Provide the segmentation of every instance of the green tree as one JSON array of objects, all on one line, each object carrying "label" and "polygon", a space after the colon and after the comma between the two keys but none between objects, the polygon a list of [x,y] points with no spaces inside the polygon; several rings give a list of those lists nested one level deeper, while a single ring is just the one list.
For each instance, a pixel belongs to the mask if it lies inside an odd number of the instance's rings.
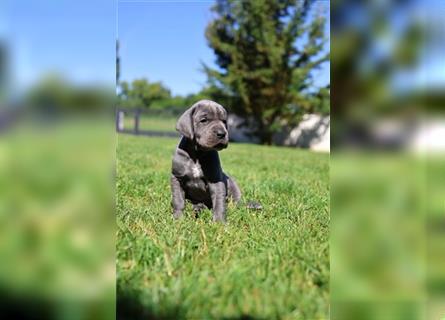
[{"label": "green tree", "polygon": [[47,74],[36,83],[25,93],[24,100],[25,105],[33,112],[50,115],[60,115],[70,113],[94,113],[100,111],[109,110],[114,104],[115,95],[109,88],[97,86],[85,85],[76,85],[66,79],[58,74]]},{"label": "green tree", "polygon": [[121,87],[121,91],[119,94],[119,102],[120,106],[124,107],[145,108],[149,108],[154,103],[161,100],[171,99],[171,94],[169,89],[164,86],[161,82],[155,82],[151,83],[145,78],[133,80],[130,85],[128,82],[122,81],[120,85]]},{"label": "green tree", "polygon": [[212,9],[217,17],[207,26],[206,37],[210,46],[214,51],[219,71],[204,65],[213,94],[220,97],[235,113],[253,118],[258,128],[256,133],[263,143],[271,144],[273,133],[285,124],[292,125],[296,123],[303,112],[316,111],[317,106],[326,104],[314,102],[317,97],[324,97],[328,91],[316,92],[312,90],[312,71],[330,58],[327,54],[323,54],[326,41],[324,34],[325,18],[320,14],[312,14],[313,1],[259,0],[218,0]]},{"label": "green tree", "polygon": [[[331,146],[336,148],[352,140],[356,145],[357,141],[364,145],[372,144],[372,125],[386,116],[398,117],[402,116],[407,118],[418,113],[411,108],[417,104],[412,102],[410,96],[416,88],[411,89],[406,97],[394,90],[394,76],[403,72],[415,69],[422,55],[426,39],[425,27],[419,19],[411,19],[411,9],[407,2],[386,2],[354,3],[350,1],[333,1],[332,6],[332,57],[331,72],[333,81],[332,114],[335,125],[331,133]],[[344,14],[351,11],[355,11],[354,15]],[[366,17],[366,19],[357,19],[357,17]],[[412,120],[406,119],[407,123]]]}]

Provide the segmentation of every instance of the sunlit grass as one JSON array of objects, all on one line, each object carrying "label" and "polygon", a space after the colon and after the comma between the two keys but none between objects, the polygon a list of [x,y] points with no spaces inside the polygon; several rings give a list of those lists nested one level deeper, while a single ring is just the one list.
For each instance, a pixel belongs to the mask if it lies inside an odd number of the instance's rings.
[{"label": "sunlit grass", "polygon": [[113,124],[108,118],[84,119],[18,123],[8,132],[4,133],[0,142],[0,235],[0,296],[5,307],[46,319],[46,314],[57,314],[59,319],[68,319],[68,315],[77,314],[79,319],[95,318],[104,319],[113,315],[115,289],[113,191],[111,187],[114,161]]},{"label": "sunlit grass", "polygon": [[331,239],[331,319],[438,319],[444,315],[444,299],[445,277],[443,257],[445,239],[443,231],[444,195],[443,183],[445,176],[443,157],[421,157],[406,153],[362,152],[337,152],[331,158],[331,204],[332,208]]},{"label": "sunlit grass", "polygon": [[169,178],[172,155],[178,139],[137,137],[120,135],[118,140],[117,159],[117,258],[118,314],[146,317],[204,319],[239,318],[246,315],[262,319],[324,319],[328,318],[329,276],[329,156],[295,149],[239,144],[233,144],[221,154],[224,170],[236,178],[246,198],[261,201],[264,211],[250,211],[245,208],[229,207],[227,225],[211,223],[211,211],[206,211],[198,219],[194,219],[189,206],[186,211],[186,218],[180,221],[173,221],[171,214]]}]

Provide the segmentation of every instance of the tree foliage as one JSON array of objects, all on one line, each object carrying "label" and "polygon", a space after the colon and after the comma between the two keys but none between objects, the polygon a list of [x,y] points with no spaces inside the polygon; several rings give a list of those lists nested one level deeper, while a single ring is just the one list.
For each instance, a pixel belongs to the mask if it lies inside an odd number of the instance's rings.
[{"label": "tree foliage", "polygon": [[[386,116],[398,117],[402,115],[409,117],[417,113],[410,110],[414,105],[410,96],[416,88],[410,88],[409,93],[397,92],[395,84],[411,83],[410,79],[405,79],[399,82],[395,76],[409,73],[416,68],[422,55],[423,48],[426,39],[425,28],[419,19],[411,19],[411,9],[407,2],[372,2],[368,4],[360,2],[355,3],[350,1],[334,1],[332,8],[332,43],[334,43],[332,54],[332,73],[334,93],[332,99],[333,116],[336,125],[331,132],[331,145],[335,147],[350,143],[366,145],[372,144],[372,125]],[[346,14],[354,11],[354,15]],[[404,98],[405,93],[409,99]],[[410,74],[415,77],[415,72]],[[357,17],[367,17],[361,19]]]},{"label": "tree foliage", "polygon": [[147,79],[143,78],[139,79],[136,79],[129,83],[123,80],[120,84],[119,102],[119,106],[123,107],[140,108],[150,108],[154,103],[165,100],[171,99],[171,95],[170,90],[166,87],[160,82],[154,82],[150,83]]},{"label": "tree foliage", "polygon": [[66,113],[91,113],[108,110],[114,105],[115,99],[113,91],[106,87],[86,85],[78,85],[74,84],[58,74],[48,74],[41,79],[28,90],[25,95],[24,100],[25,105],[30,108],[30,110],[44,114],[50,114],[54,115]]},{"label": "tree foliage", "polygon": [[328,112],[329,87],[313,92],[313,71],[330,58],[324,51],[326,39],[324,33],[325,18],[319,14],[313,14],[313,1],[263,0],[250,1],[238,0],[218,0],[212,9],[216,16],[206,28],[206,37],[216,56],[217,70],[204,65],[204,69],[208,76],[212,97],[228,105],[235,113],[253,118],[258,129],[256,133],[264,143],[271,143],[273,133],[285,124],[292,125],[298,121],[298,116],[305,112],[323,111]]}]

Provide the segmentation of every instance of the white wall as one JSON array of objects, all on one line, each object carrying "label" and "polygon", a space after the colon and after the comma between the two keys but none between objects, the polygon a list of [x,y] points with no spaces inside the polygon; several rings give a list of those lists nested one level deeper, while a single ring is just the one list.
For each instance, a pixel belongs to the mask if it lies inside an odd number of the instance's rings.
[{"label": "white wall", "polygon": [[[330,116],[322,116],[315,114],[306,114],[298,126],[294,128],[283,128],[283,130],[274,135],[274,142],[279,145],[293,146],[303,148],[308,148],[315,151],[326,152],[330,152]],[[252,126],[243,126],[244,119],[235,115],[229,115],[228,123],[230,136],[233,141],[242,142],[258,143],[259,139],[249,135],[253,130]]]}]

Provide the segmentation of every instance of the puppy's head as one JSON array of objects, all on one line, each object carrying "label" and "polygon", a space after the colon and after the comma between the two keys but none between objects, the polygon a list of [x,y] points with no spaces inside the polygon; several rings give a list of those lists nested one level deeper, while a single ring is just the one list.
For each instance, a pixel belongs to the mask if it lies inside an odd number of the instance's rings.
[{"label": "puppy's head", "polygon": [[222,106],[215,102],[208,100],[200,100],[182,114],[178,120],[175,128],[184,136],[194,141],[201,150],[221,150],[227,147],[228,143],[227,118],[227,112]]}]

